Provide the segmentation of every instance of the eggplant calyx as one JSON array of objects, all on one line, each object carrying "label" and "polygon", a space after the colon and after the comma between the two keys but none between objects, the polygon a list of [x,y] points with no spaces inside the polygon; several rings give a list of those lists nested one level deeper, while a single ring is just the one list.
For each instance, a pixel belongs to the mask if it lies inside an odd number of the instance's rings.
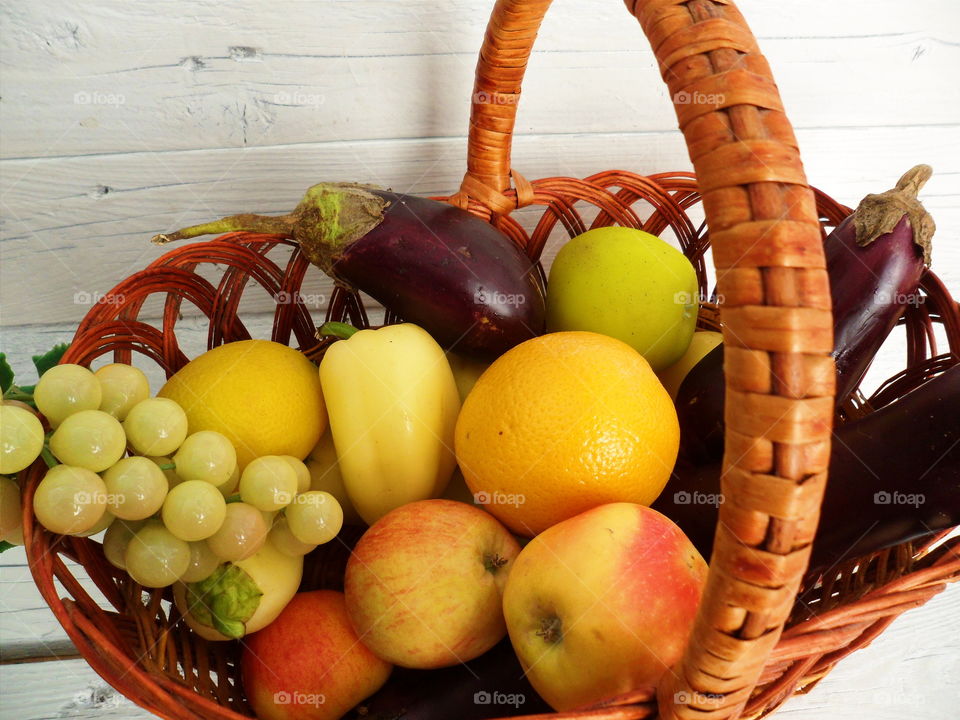
[{"label": "eggplant calyx", "polygon": [[295,220],[293,227],[293,237],[297,241],[308,260],[329,275],[335,278],[334,266],[338,257],[347,246],[365,235],[382,222],[389,202],[370,191],[374,186],[351,183],[320,183],[308,189],[303,199],[291,215]]},{"label": "eggplant calyx", "polygon": [[920,190],[932,174],[932,169],[929,165],[921,164],[906,172],[899,180],[895,188],[879,194],[869,194],[863,198],[853,215],[857,244],[861,246],[868,245],[881,236],[893,231],[905,214],[909,219],[914,241],[922,250],[925,265],[929,266],[931,262],[931,241],[936,229],[935,221],[917,197]]},{"label": "eggplant calyx", "polygon": [[238,565],[227,563],[220,566],[205,580],[186,584],[186,598],[189,611],[198,623],[213,628],[229,638],[241,638],[245,633],[245,625],[254,614],[259,606],[263,593],[251,576]]},{"label": "eggplant calyx", "polygon": [[300,246],[308,260],[333,278],[334,267],[339,256],[348,245],[365,235],[382,222],[389,202],[371,191],[376,186],[353,183],[320,183],[309,188],[293,212],[282,216],[268,216],[244,213],[181,229],[172,233],[155,235],[151,241],[157,245],[212,234],[235,232],[252,232],[283,235],[294,239]]}]

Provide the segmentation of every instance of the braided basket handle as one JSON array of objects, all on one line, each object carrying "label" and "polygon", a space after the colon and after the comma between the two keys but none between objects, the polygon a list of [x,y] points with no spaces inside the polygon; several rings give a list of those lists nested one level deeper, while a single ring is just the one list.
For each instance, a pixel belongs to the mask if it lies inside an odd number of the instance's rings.
[{"label": "braided basket handle", "polygon": [[[794,136],[768,66],[744,20],[730,0],[626,0],[650,42],[671,95],[696,173],[711,237],[724,325],[726,400],[726,436],[722,487],[724,495],[704,598],[682,661],[664,678],[658,691],[661,718],[708,720],[738,718],[793,606],[816,527],[828,466],[834,390],[831,302],[813,193],[807,185]],[[468,164],[459,197],[476,199],[498,213],[507,213],[530,196],[530,185],[515,173],[516,201],[502,194],[511,186],[510,147],[522,80],[535,37],[550,0],[498,0],[488,26],[477,67],[470,126]]]}]

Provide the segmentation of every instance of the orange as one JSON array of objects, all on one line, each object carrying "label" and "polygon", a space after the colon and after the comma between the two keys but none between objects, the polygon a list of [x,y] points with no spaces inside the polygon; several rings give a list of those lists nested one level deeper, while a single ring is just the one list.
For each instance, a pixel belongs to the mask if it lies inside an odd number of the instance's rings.
[{"label": "orange", "polygon": [[456,427],[455,451],[466,481],[476,501],[516,533],[530,537],[559,522],[601,504],[615,502],[652,503],[665,486],[675,463],[679,444],[679,426],[674,405],[647,361],[633,348],[619,340],[595,333],[575,331],[548,334],[522,343],[501,356],[484,372],[464,402]]}]

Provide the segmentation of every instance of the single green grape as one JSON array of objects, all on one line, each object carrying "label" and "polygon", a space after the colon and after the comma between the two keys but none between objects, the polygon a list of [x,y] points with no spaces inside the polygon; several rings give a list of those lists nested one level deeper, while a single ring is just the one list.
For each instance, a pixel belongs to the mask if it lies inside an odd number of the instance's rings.
[{"label": "single green grape", "polygon": [[69,465],[86,468],[94,472],[101,472],[112,466],[123,456],[126,449],[126,438],[122,426],[113,416],[98,410],[83,410],[74,413],[67,417],[54,432],[50,440],[50,450],[60,462]]},{"label": "single green grape", "polygon": [[206,430],[190,434],[183,442],[173,458],[177,474],[185,480],[202,480],[219,487],[229,481],[237,464],[236,451],[228,438],[219,432]]},{"label": "single green grape", "polygon": [[280,456],[262,456],[251,461],[242,472],[239,485],[240,494],[243,501],[265,511],[274,511],[288,506],[297,492],[298,482],[297,473],[289,462]]},{"label": "single green grape", "polygon": [[295,537],[289,527],[289,523],[286,517],[280,517],[276,521],[270,531],[268,541],[272,543],[280,552],[295,557],[303,556],[310,552],[318,546],[316,544],[304,543]]},{"label": "single green grape", "polygon": [[272,528],[277,520],[282,516],[280,511],[261,511],[267,531],[269,532]]},{"label": "single green grape", "polygon": [[161,516],[166,527],[177,537],[185,541],[192,542],[206,539],[218,531],[224,521],[228,507],[223,496],[215,486],[200,480],[189,480],[181,483],[168,492],[161,511]]},{"label": "single green grape", "polygon": [[57,465],[48,470],[38,485],[33,498],[33,509],[38,520],[49,531],[59,534],[70,534],[86,532],[95,526],[101,518],[106,509],[106,487],[99,475],[89,469],[65,465]]},{"label": "single green grape", "polygon": [[229,480],[218,488],[225,498],[227,498],[236,493],[239,486],[240,474],[239,466],[235,466]]},{"label": "single green grape", "polygon": [[130,409],[123,423],[123,427],[128,441],[138,454],[150,456],[171,456],[183,442],[187,435],[188,423],[186,415],[181,407],[174,401],[167,398],[154,397],[143,400]]},{"label": "single green grape", "polygon": [[76,364],[61,364],[47,370],[40,378],[34,390],[33,397],[35,405],[55,429],[60,423],[75,412],[83,410],[95,410],[99,408],[102,398],[101,386],[94,374],[88,369]]},{"label": "single green grape", "polygon": [[160,467],[168,483],[168,490],[173,488],[183,482],[183,478],[176,474],[172,458],[165,456],[151,456],[147,457],[159,467]]},{"label": "single green grape", "polygon": [[[116,518],[109,510],[106,510],[96,524],[85,532],[71,533],[71,535],[81,537],[92,537],[108,529],[113,523]],[[106,498],[109,499],[109,493]]]},{"label": "single green grape", "polygon": [[308,544],[323,544],[333,539],[339,532],[343,524],[343,512],[339,503],[333,495],[324,491],[308,491],[308,492],[297,495],[292,504],[285,509],[285,516],[291,532],[299,541]]},{"label": "single green grape", "polygon": [[227,561],[237,561],[245,559],[256,553],[263,545],[266,540],[268,529],[264,516],[256,507],[244,502],[235,502],[227,505],[226,516],[219,530],[206,540],[210,548],[220,559]]},{"label": "single green grape", "polygon": [[190,549],[188,543],[176,537],[158,521],[151,521],[138,530],[129,541],[124,556],[125,568],[133,580],[144,587],[157,588],[166,587],[173,584],[188,570],[190,562]]},{"label": "single green grape", "polygon": [[297,493],[309,491],[311,483],[311,473],[307,466],[304,462],[293,456],[289,455],[282,455],[281,457],[291,465],[297,476]]},{"label": "single green grape", "polygon": [[103,477],[107,490],[107,503],[109,511],[124,520],[141,520],[147,518],[157,512],[163,504],[168,491],[167,479],[156,463],[145,457],[134,456],[122,459],[105,471]]},{"label": "single green grape", "polygon": [[149,383],[145,374],[137,368],[123,363],[112,363],[98,369],[94,373],[101,387],[101,398],[99,409],[110,414],[122,422],[126,417],[130,409],[139,402],[150,397]]},{"label": "single green grape", "polygon": [[19,472],[32,464],[40,454],[44,441],[44,434],[42,424],[36,415],[23,407],[7,404],[0,404],[0,474],[11,474]]},{"label": "single green grape", "polygon": [[21,497],[19,486],[17,482],[11,478],[4,476],[0,476],[0,541],[5,541],[9,535],[20,528],[22,524]]},{"label": "single green grape", "polygon": [[198,582],[204,580],[210,576],[222,562],[212,551],[206,541],[190,542],[190,562],[187,571],[179,578],[183,582]]},{"label": "single green grape", "polygon": [[145,522],[141,521],[128,521],[118,520],[110,525],[107,529],[102,542],[103,551],[106,558],[114,567],[125,571],[125,553],[130,541],[137,531],[144,526]]},{"label": "single green grape", "polygon": [[15,546],[23,546],[25,543],[23,535],[23,527],[21,526],[10,532],[4,539],[5,542]]}]

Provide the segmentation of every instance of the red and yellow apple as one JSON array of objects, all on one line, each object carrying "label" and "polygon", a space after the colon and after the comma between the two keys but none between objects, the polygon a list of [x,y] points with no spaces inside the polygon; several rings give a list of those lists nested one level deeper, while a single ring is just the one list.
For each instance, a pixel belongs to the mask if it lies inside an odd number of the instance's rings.
[{"label": "red and yellow apple", "polygon": [[371,650],[386,661],[409,668],[438,668],[472,660],[493,647],[507,633],[502,610],[502,590],[520,547],[506,528],[485,511],[464,503],[443,499],[431,499],[405,504],[381,517],[361,538],[348,561],[345,577],[346,606],[354,629]]},{"label": "red and yellow apple", "polygon": [[390,664],[377,657],[361,643],[348,621],[343,593],[324,590],[297,594],[271,624],[245,638],[242,659],[243,686],[251,706],[259,720],[337,720],[358,703],[378,690],[386,681],[392,669]]},{"label": "red and yellow apple", "polygon": [[569,710],[654,683],[679,660],[692,627],[707,572],[707,564],[679,528],[666,517],[647,507],[629,503],[614,503],[597,507],[553,526],[536,536],[520,553],[509,576],[504,595],[504,610],[511,642],[533,687],[557,711]]}]

